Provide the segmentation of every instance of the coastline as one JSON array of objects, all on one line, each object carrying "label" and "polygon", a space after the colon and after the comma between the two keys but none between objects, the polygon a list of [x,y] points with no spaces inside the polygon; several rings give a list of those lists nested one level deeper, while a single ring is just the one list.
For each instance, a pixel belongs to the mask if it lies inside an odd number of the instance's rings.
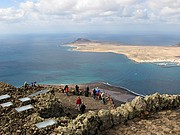
[{"label": "coastline", "polygon": [[122,54],[124,55],[133,61],[139,63],[152,63],[162,67],[169,67],[180,66],[180,47],[176,46],[147,46],[133,45],[106,43],[102,42],[95,42],[92,41],[88,42],[75,42],[67,44],[65,45],[73,48],[69,50],[75,51],[86,52],[110,52],[118,54]]},{"label": "coastline", "polygon": [[103,83],[107,85],[120,88],[130,92],[131,93],[137,96],[145,97],[145,95],[140,94],[126,88],[121,86],[115,86],[108,83],[102,82]]}]

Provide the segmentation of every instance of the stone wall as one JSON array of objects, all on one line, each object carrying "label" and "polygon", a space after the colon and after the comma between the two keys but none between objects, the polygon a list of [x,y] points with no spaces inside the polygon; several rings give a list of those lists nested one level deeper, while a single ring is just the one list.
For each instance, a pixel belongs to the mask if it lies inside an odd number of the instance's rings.
[{"label": "stone wall", "polygon": [[146,96],[145,98],[138,96],[130,102],[123,104],[115,109],[109,110],[103,110],[105,109],[100,110],[96,113],[97,112],[90,111],[84,114],[80,115],[78,115],[76,119],[73,120],[68,123],[68,126],[60,126],[54,131],[56,132],[60,135],[84,135],[82,134],[88,135],[92,135],[97,134],[104,130],[106,130],[110,128],[115,125],[117,125],[121,123],[125,123],[128,120],[132,119],[136,117],[144,117],[150,113],[155,112],[166,109],[170,109],[179,108],[180,106],[180,95],[171,95],[165,94],[161,95],[157,93],[154,94],[149,96]]}]

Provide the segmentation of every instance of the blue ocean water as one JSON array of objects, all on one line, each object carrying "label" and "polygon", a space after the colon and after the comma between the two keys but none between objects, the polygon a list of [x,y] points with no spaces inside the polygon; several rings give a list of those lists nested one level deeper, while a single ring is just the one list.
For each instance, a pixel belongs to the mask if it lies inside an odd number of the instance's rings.
[{"label": "blue ocean water", "polygon": [[128,35],[118,34],[114,35],[102,34],[88,34],[83,33],[79,34],[65,34],[23,35],[0,35],[0,81],[12,84],[19,87],[19,86],[23,85],[24,81],[30,82],[37,81],[38,83],[59,84],[68,84],[72,83],[75,84],[79,83],[98,82],[96,81],[107,82],[116,86],[121,86],[140,94],[151,94],[155,92],[163,93],[176,94],[180,94],[180,67],[165,68],[152,64],[138,64],[133,62],[123,55],[108,53],[86,53],[73,51],[69,51],[70,47],[63,47],[65,43],[73,41],[80,37],[95,40],[113,42],[121,42],[129,44],[154,45],[174,45],[180,42],[179,35]]}]

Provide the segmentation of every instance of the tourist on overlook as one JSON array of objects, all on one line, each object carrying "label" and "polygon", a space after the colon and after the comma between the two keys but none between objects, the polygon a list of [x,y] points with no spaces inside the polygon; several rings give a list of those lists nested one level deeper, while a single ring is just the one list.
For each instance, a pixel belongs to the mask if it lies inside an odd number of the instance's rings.
[{"label": "tourist on overlook", "polygon": [[79,86],[77,85],[75,86],[76,94],[77,95],[79,95]]},{"label": "tourist on overlook", "polygon": [[97,86],[96,91],[96,99],[100,99],[101,95],[100,94],[100,90]]},{"label": "tourist on overlook", "polygon": [[31,87],[33,87],[34,83],[33,85],[33,81],[31,84]]},{"label": "tourist on overlook", "polygon": [[85,97],[88,97],[89,95],[89,88],[88,85],[85,91]]},{"label": "tourist on overlook", "polygon": [[25,90],[28,86],[28,84],[25,80],[24,85]]},{"label": "tourist on overlook", "polygon": [[81,105],[82,101],[81,103],[81,98],[79,96],[76,100],[76,105],[79,112],[80,110]]},{"label": "tourist on overlook", "polygon": [[36,80],[33,84],[33,87],[36,87]]},{"label": "tourist on overlook", "polygon": [[101,94],[101,99],[103,104],[105,104],[105,93],[103,91]]},{"label": "tourist on overlook", "polygon": [[69,89],[67,84],[64,89],[66,94],[67,97],[68,95],[68,93]]},{"label": "tourist on overlook", "polygon": [[93,92],[93,98],[96,99],[96,89],[94,89]]},{"label": "tourist on overlook", "polygon": [[80,110],[83,115],[84,112],[86,107],[83,102],[80,107]]},{"label": "tourist on overlook", "polygon": [[32,87],[36,87],[36,81],[34,82],[32,82],[31,85]]}]

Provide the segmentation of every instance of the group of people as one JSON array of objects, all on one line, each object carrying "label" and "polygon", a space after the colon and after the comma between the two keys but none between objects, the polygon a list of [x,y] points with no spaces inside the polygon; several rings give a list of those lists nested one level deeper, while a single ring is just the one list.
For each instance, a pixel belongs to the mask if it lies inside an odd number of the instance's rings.
[{"label": "group of people", "polygon": [[76,104],[78,111],[81,111],[82,115],[84,113],[86,106],[85,107],[84,102],[83,104],[80,97],[79,96],[76,100]]},{"label": "group of people", "polygon": [[[36,87],[36,80],[35,82],[31,82],[31,88],[32,87]],[[25,80],[24,84],[25,90],[30,84],[28,84]]]},{"label": "group of people", "polygon": [[[87,107],[83,104],[85,103],[82,103],[81,98],[78,96],[82,94],[83,93],[79,90],[79,86],[77,84],[75,87],[74,95],[75,93],[78,97],[76,100],[76,102],[77,110],[81,112],[81,113],[85,113],[84,112],[86,108]],[[94,89],[92,93],[93,94],[93,98],[96,99],[101,100],[104,105],[106,103],[105,98],[106,97],[105,92],[101,92],[99,88],[98,90],[98,87]],[[65,85],[64,89],[61,90],[63,91],[61,92],[66,93],[66,96],[69,96],[69,89],[68,85]],[[89,87],[90,86],[87,86],[84,92],[85,97],[89,97],[90,92],[88,91],[90,90]]]},{"label": "group of people", "polygon": [[96,99],[100,99],[101,100],[104,105],[105,103],[105,99],[106,95],[105,97],[105,92],[100,92],[100,90],[98,88],[97,86],[97,88],[93,90],[93,98]]},{"label": "group of people", "polygon": [[[75,90],[74,94],[79,95],[83,94],[82,93],[79,89],[79,86],[77,85],[75,86]],[[67,97],[69,95],[68,92],[69,94],[69,89],[68,85],[65,85],[64,89],[62,89],[63,94],[65,91]],[[89,88],[88,85],[85,91],[85,96],[88,97],[89,95]]]}]

